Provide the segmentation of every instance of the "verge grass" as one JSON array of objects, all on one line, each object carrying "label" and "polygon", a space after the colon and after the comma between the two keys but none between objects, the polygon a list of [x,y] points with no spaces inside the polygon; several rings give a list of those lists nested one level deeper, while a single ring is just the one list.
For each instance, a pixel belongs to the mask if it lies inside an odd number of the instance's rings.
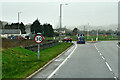
[{"label": "verge grass", "polygon": [[24,78],[26,77],[37,70],[41,67],[45,65],[48,62],[61,53],[73,44],[71,43],[60,43],[59,45],[49,48],[45,49],[40,51],[40,58],[38,61],[37,56],[37,52],[33,52],[26,49],[20,47],[5,49],[2,51],[2,77],[3,79],[8,78]]}]

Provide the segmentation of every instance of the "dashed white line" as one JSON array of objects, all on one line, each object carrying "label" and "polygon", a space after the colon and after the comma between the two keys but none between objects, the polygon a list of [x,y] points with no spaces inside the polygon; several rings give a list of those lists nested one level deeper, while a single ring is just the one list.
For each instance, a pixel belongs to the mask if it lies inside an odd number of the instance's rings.
[{"label": "dashed white line", "polygon": [[[113,72],[112,69],[108,63],[105,58],[102,54],[97,48],[95,44],[97,43],[94,44],[94,45],[96,49],[98,52],[99,54],[100,52],[100,55],[105,62],[105,63],[111,73],[112,72],[114,74]],[[115,78],[115,75],[114,75],[114,79],[117,80],[118,80],[116,76]],[[118,45],[116,46],[119,48],[120,48]]]},{"label": "dashed white line", "polygon": [[74,49],[66,59],[54,70],[47,78],[47,80],[49,80],[60,68],[67,60],[73,53],[76,49],[77,48],[77,44],[76,44]]},{"label": "dashed white line", "polygon": [[105,60],[105,59],[102,55],[102,59]]},{"label": "dashed white line", "polygon": [[[99,52],[101,51],[98,50],[95,44],[94,45],[96,49],[97,49],[98,53],[100,53],[100,56],[101,56],[104,61],[105,59],[102,54],[102,53]],[[106,62],[105,62],[109,70],[112,71],[112,70],[108,63]]]},{"label": "dashed white line", "polygon": [[112,71],[111,67],[110,66],[107,62],[105,62],[110,71]]},{"label": "dashed white line", "polygon": [[102,56],[101,52],[100,55],[101,56]]}]

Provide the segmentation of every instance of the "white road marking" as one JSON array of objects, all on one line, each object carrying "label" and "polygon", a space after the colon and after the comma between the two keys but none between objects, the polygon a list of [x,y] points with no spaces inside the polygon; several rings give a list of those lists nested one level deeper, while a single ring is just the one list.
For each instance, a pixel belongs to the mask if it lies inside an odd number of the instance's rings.
[{"label": "white road marking", "polygon": [[[103,55],[102,54],[98,49],[96,46],[96,42],[94,45],[96,49],[98,52],[99,54],[100,52],[100,56],[101,56],[104,61],[105,59],[105,63],[108,68],[110,71],[110,72],[114,73],[113,72],[110,66]],[[114,79],[117,80],[118,80],[117,77],[116,78],[114,74]],[[120,48],[118,45],[116,46],[119,48]]]},{"label": "white road marking", "polygon": [[118,80],[117,77],[114,77],[115,80]]},{"label": "white road marking", "polygon": [[[94,44],[94,45],[98,52],[99,53],[100,53],[100,57],[101,55],[102,59],[106,61],[102,54],[102,52],[101,54],[99,50],[98,50],[95,44],[97,43]],[[112,70],[108,63],[106,62],[105,62],[109,70],[112,71]]]},{"label": "white road marking", "polygon": [[119,48],[120,48],[118,45],[116,46]]},{"label": "white road marking", "polygon": [[100,55],[101,56],[102,56],[101,52]]},{"label": "white road marking", "polygon": [[46,80],[49,80],[60,68],[67,60],[69,57],[70,59],[70,57],[76,49],[77,48],[77,44],[75,44],[75,48],[74,49],[69,55],[58,67],[48,76]]},{"label": "white road marking", "polygon": [[107,62],[105,62],[110,71],[112,71],[111,67],[110,66]]},{"label": "white road marking", "polygon": [[102,55],[102,59],[105,60],[105,59]]}]

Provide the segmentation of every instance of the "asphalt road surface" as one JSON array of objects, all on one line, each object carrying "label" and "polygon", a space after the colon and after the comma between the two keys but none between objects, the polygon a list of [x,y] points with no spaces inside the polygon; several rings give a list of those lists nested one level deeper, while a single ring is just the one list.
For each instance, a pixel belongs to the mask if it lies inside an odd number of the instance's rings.
[{"label": "asphalt road surface", "polygon": [[118,52],[117,41],[103,41],[95,43],[77,44],[75,42],[75,46],[73,47],[64,54],[54,61],[43,70],[34,76],[32,77],[35,78],[113,78],[118,77]]}]

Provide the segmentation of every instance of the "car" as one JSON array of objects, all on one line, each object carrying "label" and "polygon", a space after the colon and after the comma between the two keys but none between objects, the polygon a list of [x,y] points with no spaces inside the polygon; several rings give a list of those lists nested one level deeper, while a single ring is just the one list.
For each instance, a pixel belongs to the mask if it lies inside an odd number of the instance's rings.
[{"label": "car", "polygon": [[69,37],[65,37],[65,39],[64,37],[62,41],[65,42],[72,42],[72,38]]},{"label": "car", "polygon": [[10,39],[16,39],[16,36],[11,36]]},{"label": "car", "polygon": [[83,36],[79,36],[77,39],[77,44],[85,44],[85,37]]},{"label": "car", "polygon": [[25,38],[21,36],[16,36],[16,39],[20,39],[24,40]]},{"label": "car", "polygon": [[11,36],[10,39],[20,39],[24,40],[25,38],[21,36]]}]

